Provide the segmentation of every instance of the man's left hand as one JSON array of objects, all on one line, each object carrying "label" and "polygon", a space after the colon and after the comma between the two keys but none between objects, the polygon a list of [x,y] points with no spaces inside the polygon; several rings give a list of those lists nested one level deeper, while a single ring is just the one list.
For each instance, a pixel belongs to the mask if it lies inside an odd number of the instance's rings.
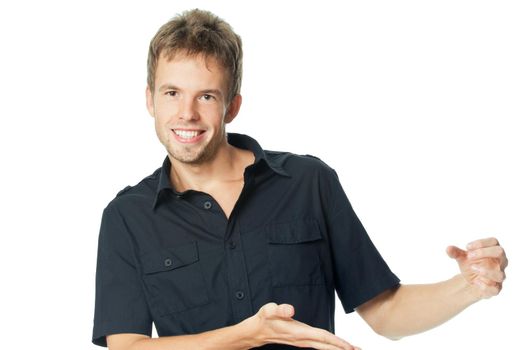
[{"label": "man's left hand", "polygon": [[488,238],[474,241],[468,244],[466,250],[453,246],[447,247],[447,254],[458,262],[461,273],[465,279],[475,290],[479,298],[489,298],[496,295],[501,291],[503,282],[506,276],[504,270],[509,263],[504,250],[500,245],[496,238]]}]

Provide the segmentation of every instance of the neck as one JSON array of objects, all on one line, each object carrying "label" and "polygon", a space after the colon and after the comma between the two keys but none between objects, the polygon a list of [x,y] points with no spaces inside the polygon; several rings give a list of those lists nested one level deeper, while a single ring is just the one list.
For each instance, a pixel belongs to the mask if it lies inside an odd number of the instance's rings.
[{"label": "neck", "polygon": [[221,182],[230,182],[243,180],[244,168],[254,161],[254,156],[252,152],[236,148],[225,142],[225,145],[220,146],[216,154],[212,159],[201,164],[190,164],[181,162],[169,156],[171,163],[170,177],[172,185],[177,191],[182,192],[190,189],[199,191],[208,192],[207,189]]}]

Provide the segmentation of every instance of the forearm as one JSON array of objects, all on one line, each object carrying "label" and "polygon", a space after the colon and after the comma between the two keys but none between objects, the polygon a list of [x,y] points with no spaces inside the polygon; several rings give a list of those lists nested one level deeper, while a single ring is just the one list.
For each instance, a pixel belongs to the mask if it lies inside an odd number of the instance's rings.
[{"label": "forearm", "polygon": [[384,336],[395,339],[425,331],[435,327],[450,319],[475,302],[480,299],[474,293],[461,275],[458,275],[451,279],[443,282],[433,284],[413,285],[402,285],[395,291],[385,303],[377,331]]},{"label": "forearm", "polygon": [[192,335],[170,336],[153,339],[147,336],[139,334],[114,334],[107,337],[108,350],[177,350],[181,349],[216,350],[243,350],[262,346],[268,344],[274,343],[306,348],[353,350],[357,348],[326,330],[310,326],[294,319],[294,306],[287,304],[278,304],[270,302],[262,306],[256,314],[235,325]]},{"label": "forearm", "polygon": [[137,340],[130,346],[125,348],[131,350],[172,350],[185,349],[208,350],[222,350],[226,349],[243,350],[262,345],[256,338],[252,336],[251,330],[247,322],[244,321],[235,325],[205,332],[197,334],[174,336],[161,337],[157,338],[145,338]]}]

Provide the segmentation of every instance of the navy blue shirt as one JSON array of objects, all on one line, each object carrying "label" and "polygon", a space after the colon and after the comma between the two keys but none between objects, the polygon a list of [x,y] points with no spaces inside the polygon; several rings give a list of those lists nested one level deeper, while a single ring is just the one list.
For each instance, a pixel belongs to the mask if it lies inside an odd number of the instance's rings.
[{"label": "navy blue shirt", "polygon": [[[399,280],[391,271],[371,241],[352,208],[334,170],[317,158],[282,152],[264,151],[255,140],[247,136],[230,133],[227,138],[230,145],[254,152],[255,162],[244,171],[244,187],[228,219],[213,197],[206,193],[192,190],[177,192],[172,188],[169,175],[171,165],[167,156],[162,166],[135,186],[125,188],[105,208],[100,229],[97,261],[95,314],[92,342],[106,347],[106,335],[118,333],[137,333],[151,336],[153,322],[159,336],[194,334],[235,324],[255,314],[261,306],[269,302],[293,304],[296,320],[334,332],[335,290],[346,313],[391,287],[398,285]],[[269,343],[264,349],[289,349],[294,347]]]}]

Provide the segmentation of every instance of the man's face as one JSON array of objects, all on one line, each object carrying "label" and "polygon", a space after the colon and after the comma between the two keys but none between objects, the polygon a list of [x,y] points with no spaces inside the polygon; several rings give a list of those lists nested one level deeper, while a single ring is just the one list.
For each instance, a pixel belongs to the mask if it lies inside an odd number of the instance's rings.
[{"label": "man's face", "polygon": [[162,55],[158,62],[155,80],[155,92],[147,88],[147,106],[150,113],[155,119],[156,132],[159,139],[173,159],[187,164],[201,164],[212,159],[220,147],[226,144],[225,124],[233,120],[237,112],[242,99],[239,95],[234,98],[231,104],[227,106],[228,82],[228,74],[218,62],[212,58],[206,59],[202,56],[190,56],[179,54],[169,61]]}]

